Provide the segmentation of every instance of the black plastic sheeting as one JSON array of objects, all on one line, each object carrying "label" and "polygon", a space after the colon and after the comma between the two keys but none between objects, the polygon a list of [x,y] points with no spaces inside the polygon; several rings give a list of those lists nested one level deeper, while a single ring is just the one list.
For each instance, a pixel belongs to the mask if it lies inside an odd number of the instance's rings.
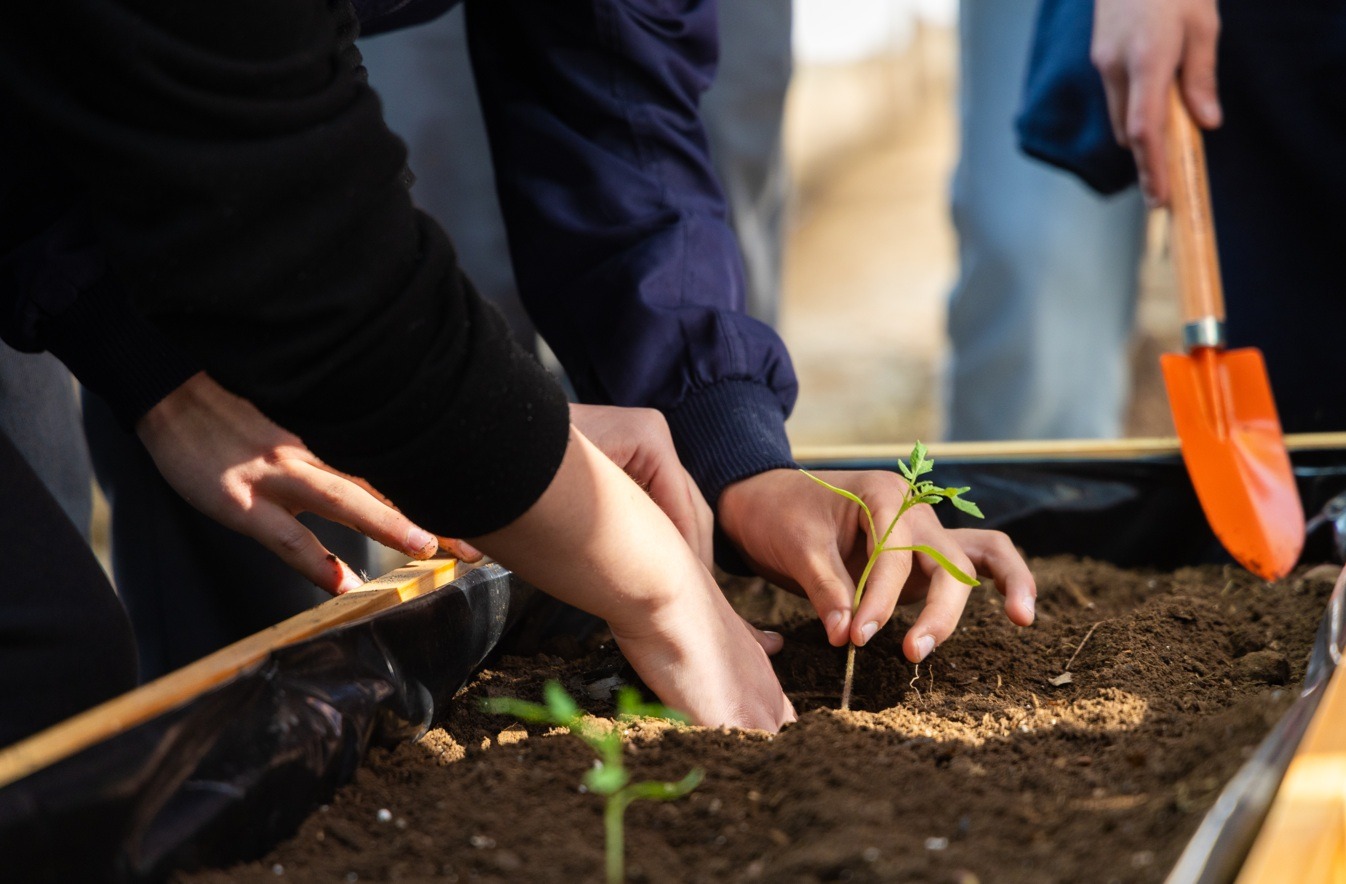
[{"label": "black plastic sheeting", "polygon": [[[987,518],[979,520],[946,506],[935,507],[944,523],[956,527],[996,528],[1005,531],[1030,555],[1074,554],[1108,561],[1126,567],[1152,567],[1166,570],[1193,564],[1232,561],[1211,532],[1178,454],[1129,459],[1082,458],[973,460],[936,456],[933,477],[941,486],[971,486],[968,497],[976,502]],[[1296,479],[1306,512],[1313,516],[1346,487],[1346,450],[1298,451],[1291,455]],[[1332,532],[1326,526],[1310,535],[1302,560],[1320,562],[1338,559]],[[892,462],[857,459],[805,464],[810,468],[845,469],[896,469]]]},{"label": "black plastic sheeting", "polygon": [[[490,566],[472,571],[441,590],[273,653],[260,663],[176,709],[0,789],[0,879],[34,881],[155,881],[175,870],[226,864],[263,855],[354,775],[381,723],[392,718],[423,730],[447,718],[453,695],[506,635],[538,630],[540,621],[568,616],[503,568]],[[969,485],[987,520],[968,520],[950,506],[937,508],[950,523],[1000,528],[1032,555],[1070,553],[1137,567],[1171,568],[1201,562],[1229,560],[1207,527],[1179,457],[1132,460],[1070,459],[979,461],[939,458],[934,475],[942,485]],[[1220,880],[1218,871],[1238,868],[1342,647],[1341,601],[1335,594],[1302,696],[1217,803],[1183,858],[1196,872],[1181,880]],[[1292,456],[1305,509],[1312,516],[1346,488],[1346,451],[1299,452]],[[1310,536],[1305,561],[1340,560],[1330,525]],[[811,468],[895,468],[891,462],[808,463]]]},{"label": "black plastic sheeting", "polygon": [[453,696],[507,631],[541,596],[497,565],[470,571],[443,589],[274,652],[249,669],[178,708],[50,766],[0,790],[0,880],[87,881],[160,880],[173,870],[218,865],[260,855],[296,828],[339,785],[351,780],[386,712],[423,729],[444,718]]}]

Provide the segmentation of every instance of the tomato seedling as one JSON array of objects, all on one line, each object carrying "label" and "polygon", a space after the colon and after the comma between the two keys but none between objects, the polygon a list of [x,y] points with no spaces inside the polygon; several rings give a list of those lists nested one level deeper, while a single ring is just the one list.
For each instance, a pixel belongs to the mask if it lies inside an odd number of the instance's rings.
[{"label": "tomato seedling", "polygon": [[[624,816],[627,806],[636,799],[672,800],[682,797],[698,786],[703,777],[702,769],[694,769],[677,782],[644,781],[632,783],[623,763],[623,742],[620,727],[604,728],[596,727],[557,681],[548,681],[544,688],[545,705],[512,698],[489,698],[483,704],[487,712],[510,715],[526,722],[550,724],[564,728],[594,750],[598,757],[593,767],[585,773],[582,782],[586,790],[604,797],[605,856],[606,878],[609,884],[616,884],[624,880]],[[619,690],[617,696],[617,718],[654,717],[686,722],[685,716],[661,705],[644,703],[635,689],[628,686]]]},{"label": "tomato seedling", "polygon": [[[963,572],[942,553],[928,545],[885,546],[900,518],[911,508],[923,504],[933,505],[945,500],[950,501],[956,508],[977,518],[984,518],[976,504],[961,496],[971,488],[943,488],[919,478],[933,470],[934,460],[928,457],[926,447],[917,441],[908,462],[898,461],[898,467],[908,486],[898,511],[881,536],[877,533],[872,512],[864,500],[851,491],[834,486],[804,469],[799,471],[815,482],[858,505],[864,513],[873,545],[866,564],[857,583],[852,603],[852,616],[858,610],[869,576],[879,556],[886,552],[903,551],[918,552],[929,556],[956,579],[968,586],[978,586],[979,581]],[[856,646],[849,642],[841,702],[841,710],[848,710],[852,690]]]}]

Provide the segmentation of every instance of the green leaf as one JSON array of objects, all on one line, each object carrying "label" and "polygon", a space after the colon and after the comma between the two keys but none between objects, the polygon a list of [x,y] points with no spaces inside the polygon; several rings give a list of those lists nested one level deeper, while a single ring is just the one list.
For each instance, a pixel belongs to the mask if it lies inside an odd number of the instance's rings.
[{"label": "green leaf", "polygon": [[483,711],[488,713],[509,715],[526,722],[539,723],[563,723],[554,720],[550,709],[539,704],[508,697],[483,699],[482,704]]},{"label": "green leaf", "polygon": [[801,468],[799,471],[817,483],[837,494],[838,494],[850,500],[858,505],[868,514],[870,511],[866,503],[859,497],[855,494],[849,491],[830,484],[824,480]]},{"label": "green leaf", "polygon": [[909,483],[915,483],[915,474],[913,473],[911,468],[906,462],[899,460],[897,463],[899,469]]},{"label": "green leaf", "polygon": [[857,504],[865,514],[870,528],[871,537],[876,533],[872,513],[867,504],[857,495],[845,489],[832,485],[804,469],[798,470],[812,480],[835,493]]},{"label": "green leaf", "polygon": [[592,792],[602,795],[610,795],[622,789],[628,783],[629,775],[622,767],[598,762],[583,776],[583,784]]},{"label": "green leaf", "polygon": [[911,460],[912,471],[916,477],[929,472],[933,469],[934,463],[933,459],[927,459],[928,450],[918,439],[912,451]]},{"label": "green leaf", "polygon": [[645,781],[632,784],[626,788],[628,796],[633,799],[666,800],[674,800],[687,794],[698,786],[704,778],[704,772],[700,769],[694,769],[678,782]]},{"label": "green leaf", "polygon": [[949,500],[956,508],[977,518],[984,518],[983,514],[975,503],[960,496],[958,494],[969,489],[959,489],[958,493],[949,495]]},{"label": "green leaf", "polygon": [[568,724],[580,717],[580,709],[560,683],[554,680],[549,680],[544,687],[544,696],[548,708],[558,723]]},{"label": "green leaf", "polygon": [[882,548],[879,552],[903,551],[911,551],[924,553],[932,558],[952,576],[960,582],[968,586],[980,586],[980,581],[968,575],[951,562],[948,558],[934,548],[927,545],[914,545],[913,546],[887,547]]}]

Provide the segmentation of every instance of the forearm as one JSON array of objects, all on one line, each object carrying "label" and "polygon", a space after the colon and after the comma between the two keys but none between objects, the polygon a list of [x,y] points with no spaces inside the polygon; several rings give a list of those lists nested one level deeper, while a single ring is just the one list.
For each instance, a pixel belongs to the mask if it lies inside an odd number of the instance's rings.
[{"label": "forearm", "polygon": [[8,321],[0,322],[0,336],[21,351],[48,351],[62,361],[86,389],[104,399],[127,430],[159,402],[200,370],[199,364],[187,356],[177,344],[133,308],[121,286],[110,275],[85,206],[63,200],[57,205],[43,205],[21,199],[6,202],[4,226],[23,239],[0,257],[0,287],[14,299]]},{"label": "forearm", "polygon": [[555,597],[603,619],[618,630],[640,629],[644,623],[655,621],[677,601],[679,584],[697,580],[697,563],[677,531],[648,496],[613,463],[572,427],[564,460],[551,485],[529,510],[504,528],[469,540],[477,547],[503,563],[526,580]]},{"label": "forearm", "polygon": [[696,724],[776,729],[794,716],[758,640],[733,609],[672,524],[649,496],[573,428],[565,458],[550,487],[525,514],[501,530],[471,541],[545,592],[606,620],[619,647],[641,679],[668,706],[686,712]]},{"label": "forearm", "polygon": [[354,23],[319,0],[278,4],[258,0],[221,7],[140,1],[134,14],[115,0],[54,0],[54,5],[16,11],[0,32],[0,144],[23,173],[66,176],[87,191],[113,271],[132,294],[134,304],[225,386],[304,439],[327,463],[370,480],[427,528],[444,535],[479,533],[506,523],[528,507],[549,483],[564,450],[567,421],[563,397],[535,363],[507,343],[508,333],[469,289],[444,234],[413,210],[402,180],[404,149],[382,123],[376,98],[360,77],[350,44]]}]

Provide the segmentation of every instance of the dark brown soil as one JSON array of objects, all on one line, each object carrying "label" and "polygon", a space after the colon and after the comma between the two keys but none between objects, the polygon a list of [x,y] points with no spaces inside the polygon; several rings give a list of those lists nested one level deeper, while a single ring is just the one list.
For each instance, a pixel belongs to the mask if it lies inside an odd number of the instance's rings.
[{"label": "dark brown soil", "polygon": [[[1162,574],[1130,571],[1095,562],[1055,558],[1033,561],[1040,592],[1038,624],[1026,630],[1008,624],[992,589],[976,590],[957,634],[917,671],[899,653],[900,624],[859,652],[856,712],[835,712],[845,652],[830,647],[796,600],[759,586],[734,589],[740,606],[753,620],[782,622],[788,643],[775,665],[801,716],[778,736],[639,723],[626,725],[629,764],[637,778],[675,779],[700,766],[706,779],[689,797],[670,803],[636,802],[628,811],[628,878],[654,882],[725,881],[1161,881],[1221,788],[1290,702],[1337,571],[1324,567],[1268,585],[1235,568],[1203,567]],[[260,862],[192,879],[204,881],[299,880],[594,881],[602,878],[601,799],[577,788],[593,756],[575,737],[476,711],[483,696],[539,698],[544,680],[555,677],[599,715],[611,715],[610,685],[631,675],[609,644],[591,651],[499,660],[463,691],[451,722],[420,740],[374,751],[356,780],[308,820],[297,835]]]}]

